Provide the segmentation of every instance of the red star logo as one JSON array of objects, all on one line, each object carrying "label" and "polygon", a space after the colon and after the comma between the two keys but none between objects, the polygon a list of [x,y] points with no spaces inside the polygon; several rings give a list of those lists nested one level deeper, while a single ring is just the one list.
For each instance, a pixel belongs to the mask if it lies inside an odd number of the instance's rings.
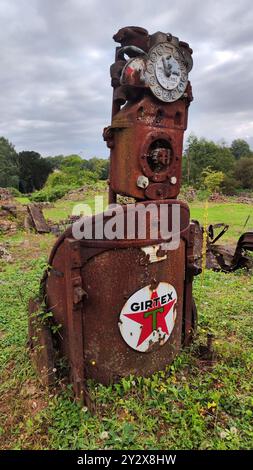
[{"label": "red star logo", "polygon": [[[138,342],[137,347],[141,345],[152,332],[160,327],[163,332],[169,335],[169,333],[165,319],[171,310],[176,300],[176,299],[170,301],[166,304],[161,306],[160,300],[156,307],[152,307],[145,311],[134,313],[127,313],[123,315],[138,323],[142,325],[141,333]],[[151,296],[151,300],[159,297],[157,291],[153,291]]]},{"label": "red star logo", "polygon": [[126,74],[129,75],[133,75],[131,74],[135,71],[134,70],[132,67],[128,66],[126,70]]}]

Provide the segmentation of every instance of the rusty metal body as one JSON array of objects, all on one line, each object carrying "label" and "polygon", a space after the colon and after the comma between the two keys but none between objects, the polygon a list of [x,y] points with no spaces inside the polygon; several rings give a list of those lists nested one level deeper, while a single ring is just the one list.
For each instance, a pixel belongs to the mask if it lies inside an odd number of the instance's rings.
[{"label": "rusty metal body", "polygon": [[[119,31],[114,37],[117,42],[121,42],[121,47],[116,47],[115,62],[111,68],[112,85],[114,89],[113,100],[112,124],[104,130],[104,137],[110,150],[110,180],[111,202],[115,201],[115,194],[128,195],[140,200],[147,199],[155,200],[171,198],[176,198],[180,191],[181,173],[181,163],[184,131],[187,127],[188,107],[193,98],[190,83],[187,79],[187,73],[192,67],[191,50],[187,44],[170,35],[159,32],[152,35],[142,28],[128,27]],[[185,70],[182,74],[183,78],[181,82],[183,93],[176,88],[172,92],[168,83],[168,89],[162,88],[156,74],[156,67],[154,61],[166,57],[168,53],[174,53],[176,57],[183,58],[179,68]],[[131,59],[125,60],[125,52]]]},{"label": "rusty metal body", "polygon": [[[110,184],[111,189],[116,193],[127,195],[140,199],[148,199],[155,200],[160,199],[175,198],[180,191],[182,150],[184,130],[187,126],[188,102],[186,98],[172,104],[162,103],[158,104],[152,96],[145,96],[136,102],[128,104],[113,117],[110,131],[113,135],[113,147],[111,151]],[[155,146],[160,144],[165,152],[170,153],[169,158],[166,154],[163,161],[152,162],[150,155]],[[148,179],[149,183],[147,187],[138,187],[138,178],[143,175]],[[169,161],[167,165],[166,156]],[[162,161],[163,154],[160,158]]]},{"label": "rusty metal body", "polygon": [[[70,368],[70,375],[76,395],[80,396],[85,391],[85,380],[91,378],[102,383],[107,384],[131,373],[138,375],[149,375],[170,363],[184,344],[189,344],[196,328],[192,297],[192,282],[195,269],[193,262],[193,227],[189,222],[189,211],[186,204],[179,202],[181,210],[180,244],[177,250],[165,253],[159,253],[154,263],[142,248],[149,246],[161,246],[162,239],[153,240],[148,237],[144,240],[120,240],[110,241],[105,239],[98,241],[74,240],[70,229],[57,240],[49,261],[51,268],[43,280],[43,295],[45,296],[48,309],[53,313],[53,323],[62,325],[60,332],[54,339],[59,357],[66,357]],[[124,303],[137,290],[149,285],[152,292],[161,282],[173,280],[178,296],[175,326],[169,339],[161,348],[158,342],[153,344],[147,354],[138,353],[130,348],[119,333],[118,325],[120,312]],[[171,208],[175,201],[167,201]],[[51,370],[56,366],[52,363]]]},{"label": "rusty metal body", "polygon": [[[102,239],[75,239],[71,226],[57,241],[49,258],[50,269],[43,278],[41,297],[46,301],[46,309],[52,313],[52,325],[61,325],[59,334],[54,335],[52,345],[46,329],[44,343],[48,343],[49,354],[45,354],[46,367],[50,370],[47,379],[54,376],[52,372],[58,359],[66,357],[69,368],[70,377],[76,397],[86,396],[86,379],[92,379],[107,384],[130,374],[147,376],[163,368],[172,361],[183,345],[189,345],[197,325],[196,309],[192,295],[193,277],[201,271],[194,265],[194,225],[190,223],[189,209],[186,203],[176,200],[180,187],[181,163],[183,135],[187,125],[187,114],[192,95],[187,73],[191,68],[191,50],[187,44],[170,35],[159,32],[150,36],[145,29],[134,27],[127,27],[119,31],[114,37],[122,46],[116,48],[116,59],[111,69],[113,91],[112,124],[104,130],[104,138],[111,150],[110,171],[109,202],[116,202],[117,194],[129,195],[139,202],[123,207],[124,235],[111,240],[105,236],[105,224],[112,219],[112,213],[104,213],[102,219]],[[161,227],[161,217],[162,205],[166,205],[166,221],[172,230],[174,208],[179,207],[178,245],[172,250],[164,248],[164,243],[171,241],[171,236],[164,240]],[[132,237],[128,237],[128,210],[135,212],[140,206],[140,200],[145,209],[152,202],[157,211],[156,215],[146,213],[146,237],[139,238],[140,221],[136,215],[135,231]],[[30,347],[35,351],[34,334],[38,320],[35,315],[30,315]],[[94,216],[83,224],[90,222],[94,228],[98,216]],[[156,221],[158,228],[157,237],[153,236],[152,229]],[[156,77],[152,60],[157,58]],[[36,304],[32,302],[30,312],[36,311]],[[55,358],[51,353],[53,345]],[[169,88],[174,85],[173,93]]]}]

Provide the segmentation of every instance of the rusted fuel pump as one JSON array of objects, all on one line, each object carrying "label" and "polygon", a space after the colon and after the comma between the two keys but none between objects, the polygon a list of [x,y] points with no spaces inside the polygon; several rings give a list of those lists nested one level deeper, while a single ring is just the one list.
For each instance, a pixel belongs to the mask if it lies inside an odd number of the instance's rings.
[{"label": "rusted fuel pump", "polygon": [[[188,45],[172,35],[159,32],[149,35],[145,29],[137,27],[127,27],[120,30],[113,38],[120,44],[116,49],[115,62],[111,67],[113,93],[112,124],[104,130],[104,138],[111,150],[110,161],[109,202],[116,204],[118,194],[134,197],[136,204],[117,206],[101,215],[85,218],[71,227],[57,240],[49,259],[50,269],[46,272],[41,285],[42,298],[38,301],[31,301],[29,325],[31,347],[39,369],[47,383],[54,382],[58,359],[66,358],[70,377],[76,396],[82,396],[85,392],[85,382],[89,379],[108,384],[130,374],[147,376],[169,364],[184,345],[188,345],[192,339],[196,324],[196,310],[192,296],[192,280],[199,270],[195,267],[193,253],[194,227],[190,222],[188,205],[176,199],[180,188],[183,135],[187,125],[188,108],[192,98],[188,74],[192,66],[192,51]],[[41,299],[45,301],[44,311],[51,313],[53,326],[61,325],[57,334],[52,334],[52,329],[36,314],[41,308]],[[108,237],[108,225],[119,224],[124,232]],[[162,227],[164,220],[169,228],[165,235]],[[146,229],[145,236],[139,236],[144,224]],[[86,231],[90,236],[79,236]],[[177,224],[172,222],[176,216]],[[37,344],[45,347],[36,348]]]},{"label": "rusted fuel pump", "polygon": [[[147,31],[141,28],[123,28],[113,38],[124,46],[116,48],[116,61],[111,67],[112,85],[114,89],[112,125],[104,131],[104,136],[111,150],[111,166],[110,179],[111,197],[113,202],[113,192],[132,196],[138,199],[146,199],[157,200],[176,197],[180,190],[181,163],[184,131],[187,126],[188,107],[192,99],[191,87],[188,78],[188,73],[192,67],[192,51],[187,44],[170,35],[159,32],[149,36]],[[124,59],[125,55],[131,56],[129,60]]]}]

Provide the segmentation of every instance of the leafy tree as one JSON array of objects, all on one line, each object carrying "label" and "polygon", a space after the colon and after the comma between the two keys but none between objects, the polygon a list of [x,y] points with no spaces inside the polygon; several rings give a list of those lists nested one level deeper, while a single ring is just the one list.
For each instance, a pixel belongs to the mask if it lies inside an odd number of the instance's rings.
[{"label": "leafy tree", "polygon": [[226,195],[235,195],[238,189],[240,188],[241,184],[234,176],[228,175],[224,175],[224,178],[221,184],[221,189],[223,194],[224,193]]},{"label": "leafy tree", "polygon": [[222,172],[218,171],[213,171],[208,168],[202,172],[203,180],[204,185],[209,192],[212,193],[216,191],[219,191],[221,187],[221,183],[222,183],[224,179],[224,175]]},{"label": "leafy tree", "polygon": [[98,180],[99,178],[97,173],[83,168],[83,160],[80,156],[76,155],[70,155],[63,158],[60,164],[59,169],[55,169],[54,172],[49,175],[45,185],[45,189],[49,188],[53,188],[61,186],[68,187],[69,189],[73,189],[82,186],[87,183],[92,183]]},{"label": "leafy tree", "polygon": [[11,187],[18,188],[19,182],[19,168],[17,154],[13,145],[4,137],[0,137],[0,187]]},{"label": "leafy tree", "polygon": [[227,174],[233,173],[235,162],[235,158],[230,149],[222,144],[217,144],[213,141],[209,141],[203,138],[199,139],[196,136],[192,135],[188,138],[187,147],[184,155],[182,168],[183,174],[183,181],[191,185],[200,186],[202,171],[208,168],[213,171],[220,172]]},{"label": "leafy tree", "polygon": [[64,156],[62,155],[59,155],[55,156],[50,156],[45,158],[45,160],[49,162],[52,168],[52,170],[57,169],[59,169],[64,159]]},{"label": "leafy tree", "polygon": [[109,160],[95,157],[92,158],[88,160],[83,160],[83,166],[84,168],[96,173],[97,174],[99,179],[104,180],[108,179],[109,171]]},{"label": "leafy tree", "polygon": [[82,158],[78,155],[72,154],[74,155],[65,156],[62,161],[59,168],[61,169],[68,168],[69,168],[74,171],[75,169],[77,170],[82,168],[82,164],[83,162]]},{"label": "leafy tree", "polygon": [[245,140],[241,139],[234,139],[232,143],[230,149],[236,160],[239,160],[241,158],[250,156],[252,153],[249,145]]},{"label": "leafy tree", "polygon": [[236,178],[240,181],[243,188],[248,189],[253,189],[253,157],[244,157],[239,160],[236,164],[235,170],[235,174]]},{"label": "leafy tree", "polygon": [[50,174],[45,184],[45,188],[51,188],[62,185],[67,186],[71,189],[77,188],[82,186],[86,183],[90,183],[94,182],[98,180],[97,174],[89,171],[83,170],[77,171],[70,167],[70,168],[60,170],[56,170]]},{"label": "leafy tree", "polygon": [[20,176],[19,187],[21,192],[26,193],[33,192],[34,190],[38,190],[42,188],[46,181],[48,176],[52,170],[52,167],[49,161],[41,157],[39,153],[32,151],[23,151],[18,154],[19,168],[19,178]]}]

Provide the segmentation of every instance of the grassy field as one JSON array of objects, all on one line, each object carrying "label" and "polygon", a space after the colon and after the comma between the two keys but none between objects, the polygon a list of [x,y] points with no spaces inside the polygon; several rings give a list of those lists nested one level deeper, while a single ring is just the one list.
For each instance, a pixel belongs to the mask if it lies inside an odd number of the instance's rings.
[{"label": "grassy field", "polygon": [[[143,449],[253,449],[253,381],[252,372],[253,350],[252,344],[253,338],[252,318],[253,304],[253,283],[252,274],[245,271],[228,274],[207,271],[195,281],[194,292],[199,314],[198,336],[191,349],[185,349],[167,369],[148,378],[131,377],[109,387],[89,383],[89,390],[96,403],[97,412],[92,417],[87,408],[73,401],[71,387],[61,384],[56,395],[51,394],[41,387],[39,380],[30,360],[27,348],[27,300],[38,292],[39,281],[46,264],[48,254],[55,239],[53,235],[42,235],[20,232],[8,240],[13,263],[1,263],[0,275],[0,449]],[[208,209],[209,222],[224,222],[232,224],[226,239],[233,242],[240,232],[251,207],[241,204],[219,204],[211,203]],[[210,365],[198,355],[199,345],[205,343],[207,331],[215,335],[214,345],[217,359]],[[60,202],[47,211],[47,216],[58,220],[68,215],[72,203]],[[192,218],[204,219],[204,204],[197,203],[192,205]]]},{"label": "grassy field", "polygon": [[[46,218],[57,222],[66,218],[71,215],[75,213],[75,209],[81,211],[83,215],[89,215],[89,212],[91,209],[92,213],[101,211],[99,209],[100,205],[96,211],[96,205],[93,195],[84,200],[77,201],[73,201],[61,200],[54,204],[54,207],[50,208],[44,210],[44,214]],[[106,204],[106,200],[107,194],[102,193],[103,199],[103,205],[105,209]]]},{"label": "grassy field", "polygon": [[[229,225],[229,229],[224,235],[221,240],[225,242],[236,242],[241,234],[247,230],[253,230],[253,209],[252,205],[244,204],[240,204],[231,202],[227,203],[213,203],[209,202],[207,208],[207,212],[208,222],[213,224],[223,222]],[[195,202],[190,205],[191,209],[191,217],[202,222],[203,223],[206,210],[205,203]],[[248,218],[246,228],[244,228],[244,224]]]}]

